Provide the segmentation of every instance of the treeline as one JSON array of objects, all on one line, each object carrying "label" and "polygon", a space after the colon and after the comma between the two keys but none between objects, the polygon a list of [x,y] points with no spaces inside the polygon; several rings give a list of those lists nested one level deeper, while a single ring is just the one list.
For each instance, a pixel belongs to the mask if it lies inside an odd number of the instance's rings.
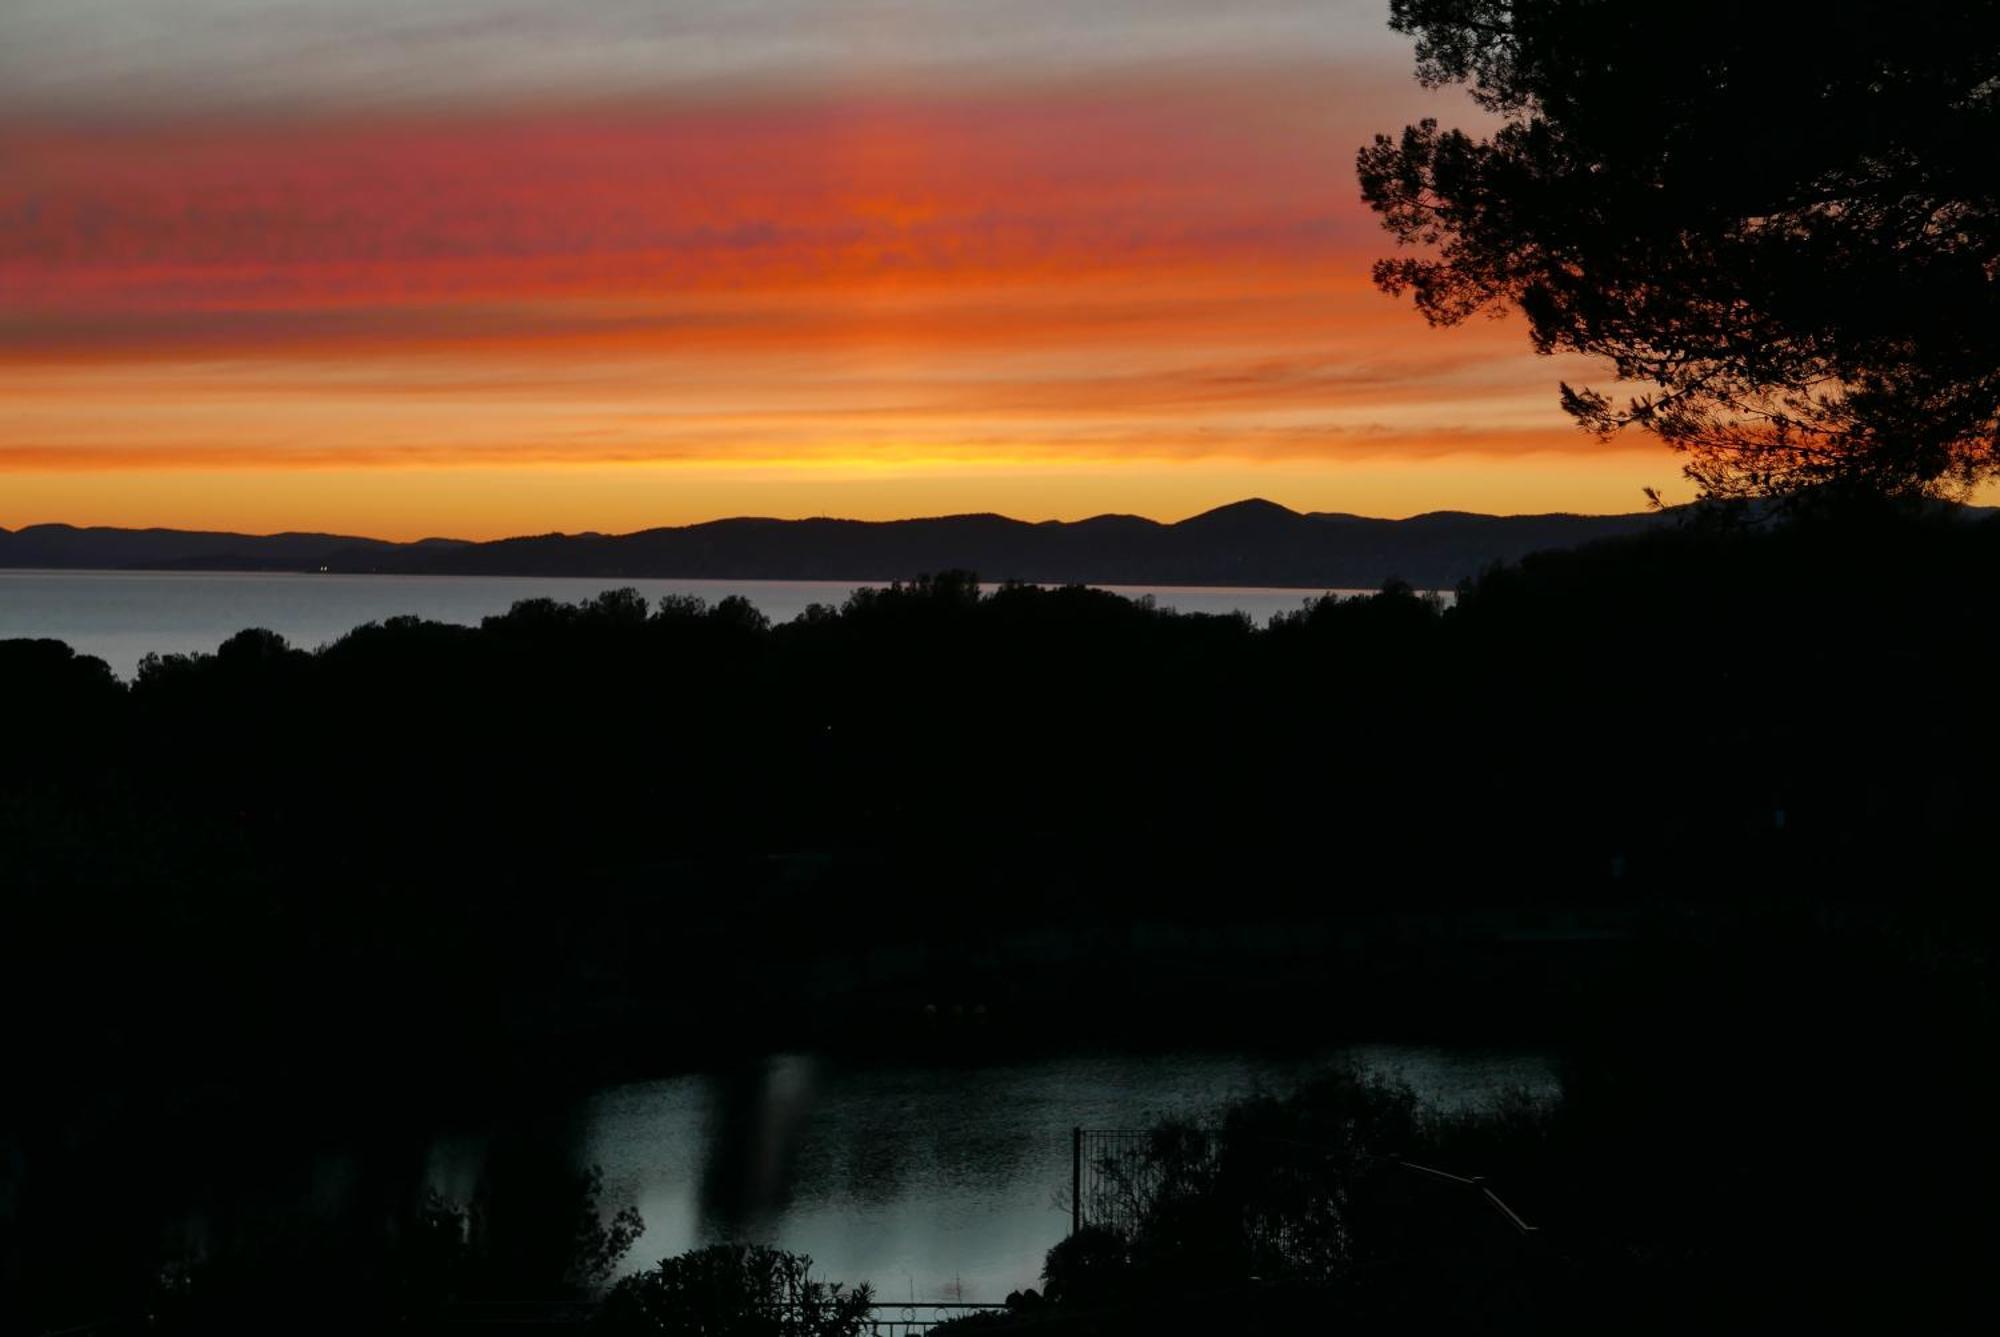
[{"label": "treeline", "polygon": [[[790,1010],[877,971],[863,957],[886,943],[951,953],[1000,932],[1058,930],[1087,945],[1140,920],[1186,931],[1497,906],[1867,904],[1911,915],[1981,916],[1995,728],[1984,697],[2000,663],[2000,524],[1885,516],[1764,528],[1692,527],[1527,559],[1465,586],[1450,606],[1397,585],[1365,598],[1318,598],[1262,629],[1239,617],[1178,614],[1088,588],[980,587],[962,572],[869,591],[773,627],[743,600],[646,602],[615,589],[577,606],[533,600],[471,628],[392,618],[310,652],[247,630],[210,655],[149,657],[130,686],[52,642],[0,644],[0,693],[13,717],[0,799],[5,971],[19,1009],[65,997],[52,1051],[146,1056],[178,1025],[191,1054],[226,1032],[278,1054],[309,1033],[314,1064],[342,1043],[371,1049],[413,1016],[456,1047],[630,1001],[728,997],[724,1021]],[[1143,992],[1144,951],[1062,966],[1075,988]]]},{"label": "treeline", "polygon": [[[8,753],[0,775],[0,995],[11,1019],[8,1085],[38,1094],[0,1117],[13,1166],[5,1287],[158,1256],[144,1215],[105,1204],[180,1196],[182,1156],[109,1156],[113,1145],[210,1147],[241,1137],[222,1094],[247,1080],[305,1083],[313,1117],[347,1123],[507,1085],[535,1089],[739,1056],[777,1043],[864,1049],[908,1042],[958,1054],[997,1044],[1342,1042],[1411,1033],[1518,1040],[1545,1025],[1614,1051],[1642,1024],[1760,1040],[1731,1050],[1738,1076],[1827,1043],[1902,1055],[1957,1080],[1966,1054],[1991,1051],[1989,842],[1996,727],[1985,697],[2000,664],[2000,524],[1884,516],[1677,530],[1529,559],[1468,584],[1448,606],[1396,585],[1363,599],[1315,599],[1271,625],[1169,612],[1086,588],[979,587],[956,572],[875,591],[774,627],[742,601],[647,603],[616,590],[577,606],[531,601],[473,628],[392,619],[310,652],[248,630],[211,655],[150,659],[131,685],[53,642],[0,642]],[[1549,910],[1550,940],[1465,928],[1494,908]]]},{"label": "treeline", "polygon": [[4,787],[9,880],[17,887],[336,877],[374,884],[412,872],[606,869],[750,853],[925,849],[983,862],[1010,849],[1061,850],[1046,872],[1088,853],[1174,864],[1224,851],[1229,867],[1277,860],[1312,872],[1311,896],[1374,897],[1383,886],[1485,897],[1475,882],[1529,873],[1550,889],[1677,875],[1725,841],[1779,826],[1800,842],[1841,847],[1840,868],[1887,855],[1906,881],[1978,827],[1985,768],[1965,762],[1988,729],[1982,702],[1995,665],[2000,533],[1993,523],[1885,521],[1710,532],[1687,529],[1531,558],[1468,584],[1450,608],[1395,584],[1367,599],[1320,598],[1260,629],[1242,618],[1178,614],[1093,589],[1004,586],[983,596],[968,573],[920,578],[772,627],[744,600],[646,602],[618,589],[578,605],[529,600],[475,628],[391,618],[312,652],[252,629],[208,655],[149,657],[130,687],[54,642],[0,643],[0,685],[13,718]]}]

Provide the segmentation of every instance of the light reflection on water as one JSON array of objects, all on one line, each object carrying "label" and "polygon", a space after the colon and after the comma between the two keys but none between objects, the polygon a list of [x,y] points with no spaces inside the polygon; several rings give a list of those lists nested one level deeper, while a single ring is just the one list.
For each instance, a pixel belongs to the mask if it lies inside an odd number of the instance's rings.
[{"label": "light reflection on water", "polygon": [[690,1076],[629,1084],[598,1092],[577,1113],[579,1161],[603,1167],[606,1208],[633,1203],[646,1219],[647,1231],[626,1262],[633,1268],[721,1238],[768,1242],[809,1254],[825,1278],[874,1284],[883,1299],[995,1301],[1037,1279],[1044,1253],[1066,1230],[1068,1218],[1058,1199],[1069,1183],[1071,1127],[1141,1127],[1163,1116],[1208,1114],[1236,1097],[1285,1090],[1344,1055],[1367,1070],[1402,1078],[1435,1104],[1459,1108],[1517,1088],[1548,1099],[1558,1093],[1552,1063],[1543,1057],[1377,1046],[1306,1061],[1194,1055],[1089,1057],[972,1068],[877,1067],[846,1069],[806,1056],[786,1055],[728,1077]]}]

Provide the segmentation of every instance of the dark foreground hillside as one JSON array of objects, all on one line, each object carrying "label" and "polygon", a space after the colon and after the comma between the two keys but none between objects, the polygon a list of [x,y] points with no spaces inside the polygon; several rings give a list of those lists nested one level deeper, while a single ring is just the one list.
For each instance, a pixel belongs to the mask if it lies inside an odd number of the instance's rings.
[{"label": "dark foreground hillside", "polygon": [[[311,1084],[337,1109],[344,1072],[398,1101],[457,1100],[795,1044],[869,1052],[927,1043],[926,1004],[980,1004],[993,1051],[1210,1039],[1237,1045],[1411,1036],[1554,1039],[1664,1092],[1704,1062],[1744,1094],[1735,1108],[1652,1100],[1699,1137],[1652,1122],[1619,1143],[1622,1166],[1660,1139],[1739,1157],[1720,1184],[1780,1158],[1786,1194],[1758,1196],[1772,1232],[1859,1203],[1877,1231],[1913,1231],[1911,1212],[1986,1200],[1992,1153],[1971,1131],[1990,1052],[1990,841],[1996,726],[1984,698],[2000,662],[2000,524],[1882,517],[1770,529],[1684,528],[1526,560],[1468,585],[1449,611],[1403,590],[1312,605],[1264,630],[1233,618],[1172,615],[1085,588],[1006,587],[982,597],[970,575],[928,577],[772,628],[744,603],[652,607],[613,590],[581,607],[529,602],[474,629],[396,619],[309,654],[248,630],[213,655],[149,661],[131,687],[56,643],[0,643],[11,747],[0,785],[0,973],[14,1030],[7,1132],[16,1166],[48,1167],[161,1101],[210,1109],[246,1071]],[[106,1251],[64,1261],[63,1232],[117,1206],[70,1201],[68,1180],[21,1170],[9,1190],[12,1280],[126,1267]],[[1818,1127],[1770,1104],[1777,1074],[1829,1112]]]}]

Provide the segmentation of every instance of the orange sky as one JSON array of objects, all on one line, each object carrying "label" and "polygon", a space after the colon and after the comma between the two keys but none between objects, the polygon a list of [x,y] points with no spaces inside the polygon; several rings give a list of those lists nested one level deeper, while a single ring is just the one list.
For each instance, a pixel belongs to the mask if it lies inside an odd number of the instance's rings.
[{"label": "orange sky", "polygon": [[892,516],[992,509],[1039,520],[1123,510],[1170,518],[1254,494],[1296,507],[1399,516],[1427,510],[1638,510],[1647,483],[1680,492],[1674,458],[1642,440],[1605,447],[1578,433],[1556,408],[1556,380],[1593,371],[1530,355],[1518,320],[1436,332],[1366,281],[1385,243],[1356,198],[1351,152],[1370,130],[1400,126],[1435,103],[1399,68],[1270,59],[1249,68],[1163,68],[1127,76],[762,90],[755,96],[574,96],[441,106],[316,108],[280,115],[0,117],[0,526],[52,521],[483,537],[546,529],[618,531],[732,514]]}]

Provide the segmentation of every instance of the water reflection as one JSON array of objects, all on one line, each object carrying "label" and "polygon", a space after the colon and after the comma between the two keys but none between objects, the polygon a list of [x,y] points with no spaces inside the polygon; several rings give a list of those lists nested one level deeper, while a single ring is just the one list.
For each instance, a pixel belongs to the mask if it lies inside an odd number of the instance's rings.
[{"label": "water reflection", "polygon": [[1071,1126],[1133,1127],[1170,1115],[1202,1115],[1244,1095],[1286,1091],[1314,1072],[1342,1059],[1410,1082],[1423,1096],[1445,1107],[1463,1106],[1518,1087],[1548,1097],[1556,1093],[1553,1065],[1541,1056],[1478,1054],[1384,1046],[1289,1061],[1202,1055],[1076,1058],[1006,1066],[845,1068],[807,1056],[779,1056],[731,1073],[635,1083],[599,1092],[577,1112],[577,1158],[604,1167],[606,1206],[635,1204],[648,1227],[627,1265],[632,1268],[719,1239],[757,1240],[808,1253],[826,1277],[874,1283],[885,1298],[994,1300],[1037,1279],[1043,1254],[1065,1231]]},{"label": "water reflection", "polygon": [[789,1204],[796,1175],[795,1163],[818,1092],[819,1064],[806,1056],[777,1056],[756,1067],[711,1080],[716,1094],[704,1117],[700,1204],[704,1218],[723,1237],[752,1239],[766,1236]]}]

